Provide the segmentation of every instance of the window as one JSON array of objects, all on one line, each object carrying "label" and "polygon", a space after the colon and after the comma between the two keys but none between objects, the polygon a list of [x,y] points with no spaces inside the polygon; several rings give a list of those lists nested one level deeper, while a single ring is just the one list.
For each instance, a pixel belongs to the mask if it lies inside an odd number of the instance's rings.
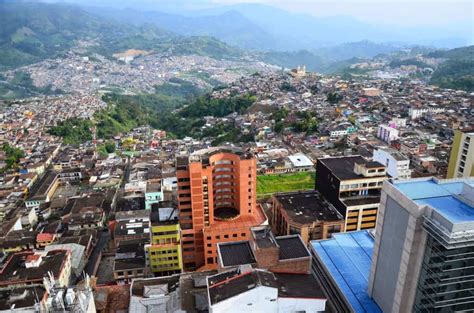
[{"label": "window", "polygon": [[220,235],[216,235],[216,239],[219,240],[220,239]]},{"label": "window", "polygon": [[220,165],[222,164],[229,165],[233,164],[233,161],[229,160],[219,160],[213,163],[215,164],[212,165]]},{"label": "window", "polygon": [[224,235],[224,238],[228,239],[229,237],[229,235]]},{"label": "window", "polygon": [[232,236],[233,238],[237,238],[237,234],[234,233]]}]

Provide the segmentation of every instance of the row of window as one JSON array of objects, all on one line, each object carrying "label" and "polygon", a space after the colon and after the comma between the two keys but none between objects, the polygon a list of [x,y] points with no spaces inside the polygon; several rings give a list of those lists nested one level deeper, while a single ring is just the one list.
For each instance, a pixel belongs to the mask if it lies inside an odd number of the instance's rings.
[{"label": "row of window", "polygon": [[174,244],[178,242],[178,239],[176,238],[167,238],[165,239],[153,240],[153,244],[157,245],[170,244]]},{"label": "row of window", "polygon": [[171,263],[169,264],[164,264],[152,265],[152,269],[163,269],[179,267],[179,263]]},{"label": "row of window", "polygon": [[154,262],[162,262],[174,260],[178,260],[178,257],[176,256],[169,256],[171,257],[159,258],[153,258],[152,256],[151,260]]},{"label": "row of window", "polygon": [[178,234],[178,231],[174,230],[176,231],[171,231],[155,232],[152,234],[155,236],[160,236],[169,235],[173,235]]},{"label": "row of window", "polygon": [[137,270],[135,271],[118,271],[117,274],[119,276],[123,276],[125,275],[130,276],[143,274],[143,270]]},{"label": "row of window", "polygon": [[[227,234],[223,235],[223,238],[227,239],[230,238],[230,234]],[[232,238],[237,238],[238,236],[238,234],[236,233],[231,234]],[[220,240],[221,239],[221,235],[216,235],[215,238],[216,240]],[[211,236],[207,236],[206,238],[209,242],[210,240],[211,242],[212,238]],[[241,237],[245,237],[246,235],[246,233],[241,233],[240,235]]]},{"label": "row of window", "polygon": [[166,250],[152,251],[149,253],[153,256],[158,255],[170,254],[174,254],[178,253],[178,250],[176,249],[169,249],[171,250]]}]

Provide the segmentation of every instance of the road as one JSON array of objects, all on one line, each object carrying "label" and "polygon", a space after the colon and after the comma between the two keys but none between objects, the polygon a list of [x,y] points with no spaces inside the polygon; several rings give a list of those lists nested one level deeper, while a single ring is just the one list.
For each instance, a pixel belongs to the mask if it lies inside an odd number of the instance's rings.
[{"label": "road", "polygon": [[85,270],[88,275],[93,276],[94,268],[99,258],[100,254],[107,245],[109,241],[110,237],[110,236],[109,232],[105,232],[101,231],[99,233],[99,239],[94,249],[89,258],[89,260],[87,264]]}]

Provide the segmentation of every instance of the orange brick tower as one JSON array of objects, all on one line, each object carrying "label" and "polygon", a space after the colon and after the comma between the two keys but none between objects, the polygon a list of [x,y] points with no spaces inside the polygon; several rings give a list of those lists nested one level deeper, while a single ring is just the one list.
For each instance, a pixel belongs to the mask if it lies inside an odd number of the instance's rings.
[{"label": "orange brick tower", "polygon": [[221,242],[248,240],[250,235],[250,227],[262,224],[266,219],[262,210],[256,203],[256,160],[253,154],[239,149],[227,147],[218,147],[197,151],[189,156],[177,158],[178,198],[179,217],[182,233],[183,264],[185,270],[209,269],[217,269],[217,258],[216,243]]}]

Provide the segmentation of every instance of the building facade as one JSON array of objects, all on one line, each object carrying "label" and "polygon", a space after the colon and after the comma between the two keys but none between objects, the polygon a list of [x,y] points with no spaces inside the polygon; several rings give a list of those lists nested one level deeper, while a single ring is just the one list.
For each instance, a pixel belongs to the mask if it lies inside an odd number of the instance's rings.
[{"label": "building facade", "polygon": [[252,153],[233,148],[224,148],[220,147],[198,151],[186,157],[178,157],[177,162],[178,198],[179,219],[181,230],[181,239],[183,254],[183,265],[185,270],[194,270],[205,265],[211,268],[217,267],[217,257],[216,246],[217,242],[223,242],[245,240],[249,238],[249,227],[258,225],[265,221],[263,211],[256,205],[256,160]]},{"label": "building facade", "polygon": [[324,239],[330,238],[332,233],[344,232],[345,220],[343,215],[338,212],[335,207],[322,197],[318,191],[312,191],[307,191],[283,193],[274,194],[272,197],[272,218],[271,223],[273,232],[277,235],[290,235],[299,234],[306,244],[311,240]]},{"label": "building facade", "polygon": [[316,167],[316,190],[320,192],[345,218],[345,223],[344,227],[345,231],[349,231],[374,228],[376,224],[377,212],[380,200],[380,195],[383,181],[387,179],[386,170],[384,166],[378,162],[370,162],[359,156],[348,156],[346,157],[335,157],[318,159]]},{"label": "building facade", "polygon": [[386,166],[387,174],[396,179],[407,179],[411,178],[410,162],[409,158],[405,156],[399,152],[393,149],[380,148],[373,151],[373,160],[382,164]]},{"label": "building facade", "polygon": [[151,214],[151,220],[150,224],[151,228],[150,235],[150,244],[145,246],[148,264],[152,273],[160,276],[176,274],[182,272],[182,252],[180,230],[178,219],[178,213],[177,209],[171,207],[161,208]]},{"label": "building facade", "polygon": [[377,133],[377,137],[385,142],[389,143],[394,140],[398,139],[399,133],[400,132],[396,129],[384,124],[385,125],[379,125]]},{"label": "building facade", "polygon": [[368,292],[384,312],[470,312],[474,306],[473,283],[472,279],[474,264],[473,254],[474,248],[474,179],[452,180],[438,180],[434,178],[425,178],[405,181],[385,182],[381,199],[381,203],[377,225],[369,279]]},{"label": "building facade", "polygon": [[454,178],[474,176],[474,131],[466,131],[456,130],[452,147],[448,168],[447,178]]}]

